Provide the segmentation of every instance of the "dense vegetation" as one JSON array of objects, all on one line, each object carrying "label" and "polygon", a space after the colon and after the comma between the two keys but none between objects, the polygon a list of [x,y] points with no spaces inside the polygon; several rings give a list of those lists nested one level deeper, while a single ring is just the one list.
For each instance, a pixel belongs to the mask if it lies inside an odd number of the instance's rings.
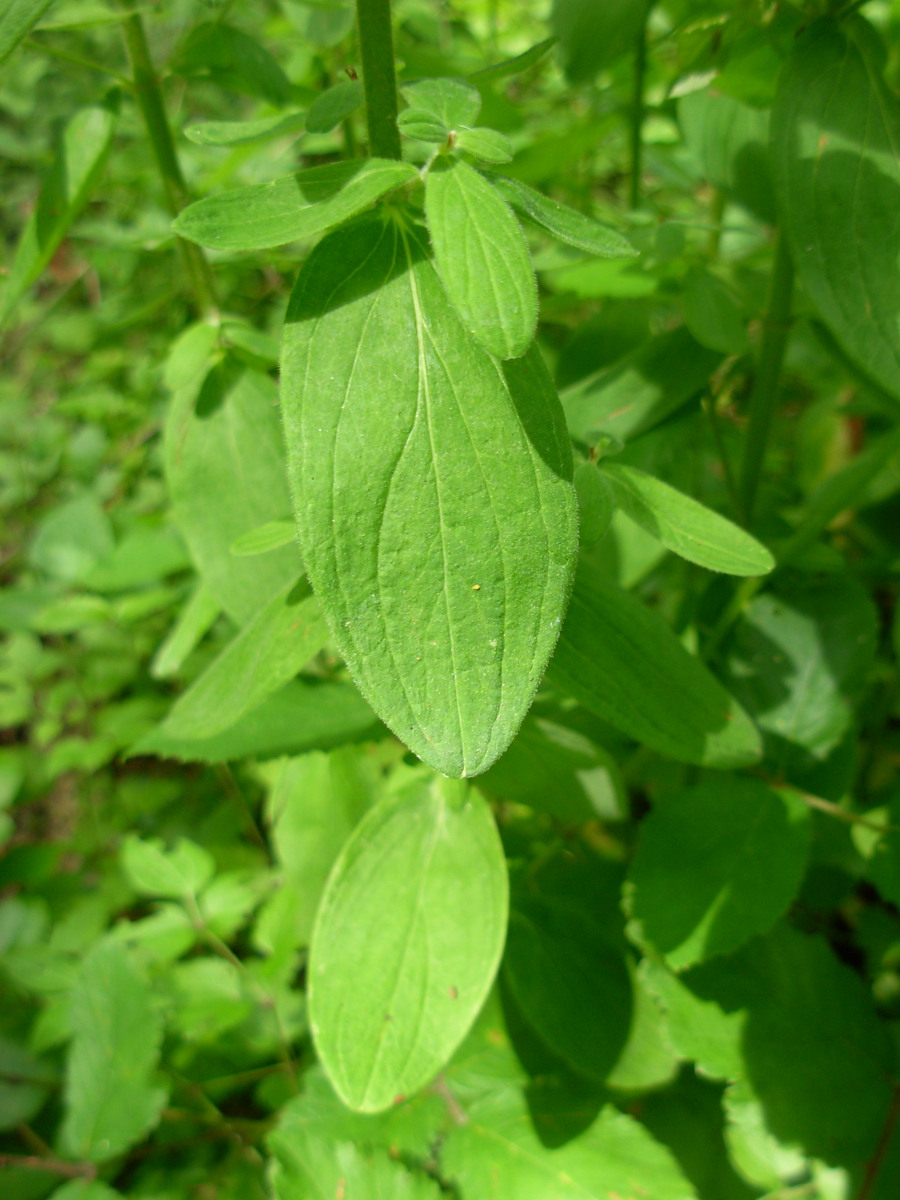
[{"label": "dense vegetation", "polygon": [[895,616],[900,545],[900,4],[742,0],[358,0],[307,0],[0,0],[0,172],[6,268],[0,284],[0,562],[0,1192],[5,1200],[438,1200],[789,1200],[893,1200],[900,1192],[900,617]]}]

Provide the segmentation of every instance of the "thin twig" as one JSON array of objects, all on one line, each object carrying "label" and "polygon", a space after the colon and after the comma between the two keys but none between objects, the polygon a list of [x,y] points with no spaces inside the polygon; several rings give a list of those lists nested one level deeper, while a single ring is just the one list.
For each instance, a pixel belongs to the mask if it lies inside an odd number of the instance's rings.
[{"label": "thin twig", "polygon": [[881,834],[897,832],[900,827],[879,823],[859,814],[847,810],[835,803],[807,793],[799,789],[791,788],[809,807],[812,807],[849,824],[855,824],[865,827]]},{"label": "thin twig", "polygon": [[867,1200],[871,1194],[878,1174],[889,1147],[897,1120],[900,1115],[900,1085],[894,1083],[891,1102],[874,1151],[866,1165],[862,1181],[854,1200]]},{"label": "thin twig", "polygon": [[0,1154],[0,1169],[21,1169],[47,1172],[69,1178],[81,1178],[92,1180],[96,1178],[97,1168],[93,1163],[74,1162],[34,1155]]}]

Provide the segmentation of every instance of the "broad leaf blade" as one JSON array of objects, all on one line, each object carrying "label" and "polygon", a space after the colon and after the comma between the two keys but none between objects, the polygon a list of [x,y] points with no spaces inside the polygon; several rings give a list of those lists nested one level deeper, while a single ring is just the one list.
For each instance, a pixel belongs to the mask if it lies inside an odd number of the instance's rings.
[{"label": "broad leaf blade", "polygon": [[480,344],[500,359],[521,357],[533,340],[537,319],[537,295],[535,278],[526,241],[508,205],[475,169],[460,159],[436,161],[426,179],[426,216],[440,279],[463,324]]},{"label": "broad leaf blade", "polygon": [[273,1134],[272,1143],[276,1159],[271,1176],[275,1200],[317,1200],[321,1197],[346,1197],[351,1200],[442,1200],[444,1193],[434,1179],[422,1172],[413,1173],[384,1149],[378,1148],[363,1152],[351,1142],[332,1142],[307,1131],[293,1131],[290,1138],[283,1133]]},{"label": "broad leaf blade", "polygon": [[4,61],[37,23],[50,6],[53,0],[0,0],[0,64]]},{"label": "broad leaf blade", "polygon": [[386,193],[415,178],[418,172],[412,164],[372,158],[326,164],[268,183],[237,188],[196,202],[182,211],[172,227],[179,235],[209,248],[230,251],[264,249],[317,235],[362,211]]},{"label": "broad leaf blade", "polygon": [[542,194],[521,181],[503,176],[492,177],[491,182],[504,198],[518,213],[539,225],[556,239],[598,256],[609,258],[634,257],[639,253],[626,238],[615,230],[569,207]]},{"label": "broad leaf blade", "polygon": [[900,229],[896,217],[900,202],[900,107],[862,48],[863,23],[839,25],[826,19],[817,22],[798,36],[779,84],[772,120],[773,155],[776,191],[783,224],[803,286],[846,354],[895,398],[900,398],[900,273],[896,270],[900,249]]},{"label": "broad leaf blade", "polygon": [[770,552],[746,531],[678,490],[640,470],[620,463],[602,462],[602,472],[612,484],[618,506],[633,520],[675,553],[710,570],[741,576],[754,576],[770,572],[776,563]]},{"label": "broad leaf blade", "polygon": [[479,114],[482,102],[478,89],[463,80],[445,77],[418,81],[402,86],[401,92],[411,107],[432,113],[448,131],[462,125],[469,126],[473,125]]},{"label": "broad leaf blade", "polygon": [[633,51],[647,15],[649,0],[570,0],[554,0],[552,12],[553,31],[559,39],[566,73],[573,82],[585,82],[627,52]]},{"label": "broad leaf blade", "polygon": [[327,640],[327,627],[316,598],[308,594],[308,587],[290,585],[275,596],[240,632],[183,695],[179,697],[159,731],[164,738],[189,741],[212,738],[231,727],[289,681],[320,650]]},{"label": "broad leaf blade", "polygon": [[133,969],[123,948],[109,942],[96,944],[83,963],[71,1000],[72,1043],[67,1064],[66,1111],[61,1136],[65,1151],[76,1159],[100,1162],[115,1158],[143,1137],[158,1120],[166,1094],[150,1084],[160,1051],[161,1029],[147,987]]},{"label": "broad leaf blade", "polygon": [[36,208],[22,233],[11,264],[0,303],[0,324],[8,319],[22,296],[35,281],[52,258],[70,227],[82,210],[96,187],[103,172],[117,121],[117,113],[113,105],[87,107],[74,115],[66,127],[57,156],[41,189]]},{"label": "broad leaf blade", "polygon": [[635,598],[607,581],[594,565],[583,561],[579,566],[566,622],[548,676],[553,685],[571,694],[588,709],[652,749],[682,761],[720,768],[746,766],[758,760],[761,751],[759,735],[742,708],[733,700],[707,669],[687,652],[664,621]]},{"label": "broad leaf blade", "polygon": [[[551,382],[537,352],[501,367],[466,336],[444,295],[418,232],[374,217],[333,235],[314,250],[298,280],[284,327],[283,413],[298,524],[309,574],[352,675],[377,712],[419,756],[446,775],[470,775],[486,769],[506,748],[523,719],[556,639],[567,597],[577,534],[570,451]],[[360,264],[348,277],[347,263]]]},{"label": "broad leaf blade", "polygon": [[464,1037],[485,1000],[499,964],[507,918],[507,881],[503,852],[489,808],[467,785],[434,779],[377,805],[355,830],[334,868],[317,917],[311,946],[309,996],[311,1024],[319,1056],[337,1092],[349,1107],[366,1112],[382,1111],[425,1085],[445,1064]]}]

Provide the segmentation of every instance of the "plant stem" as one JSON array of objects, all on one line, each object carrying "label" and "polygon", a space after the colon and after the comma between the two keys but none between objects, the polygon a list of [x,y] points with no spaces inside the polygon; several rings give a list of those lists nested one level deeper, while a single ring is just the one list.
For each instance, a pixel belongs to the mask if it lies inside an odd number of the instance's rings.
[{"label": "plant stem", "polygon": [[[158,79],[151,58],[142,19],[137,13],[128,17],[123,24],[123,33],[133,74],[133,90],[145,125],[164,186],[169,210],[174,218],[191,200],[179,165]],[[179,245],[190,280],[196,306],[201,314],[214,314],[217,308],[213,275],[208,262],[199,246],[180,238]]]},{"label": "plant stem", "polygon": [[636,45],[634,67],[632,101],[630,113],[630,172],[629,205],[632,210],[639,208],[641,201],[641,181],[643,157],[642,133],[645,107],[644,96],[647,56],[647,27],[645,18]]},{"label": "plant stem", "polygon": [[866,1165],[862,1181],[854,1200],[867,1200],[872,1191],[885,1156],[890,1145],[895,1126],[900,1115],[900,1085],[894,1083],[892,1098],[874,1153]]},{"label": "plant stem", "polygon": [[357,18],[369,139],[369,153],[373,156],[394,159],[402,158],[400,135],[396,122],[398,106],[391,22],[390,0],[357,0]]},{"label": "plant stem", "polygon": [[773,418],[777,407],[778,389],[789,327],[793,289],[793,267],[783,231],[777,234],[774,260],[766,311],[763,321],[763,333],[761,349],[749,405],[749,421],[741,466],[739,486],[742,513],[745,525],[750,525]]}]

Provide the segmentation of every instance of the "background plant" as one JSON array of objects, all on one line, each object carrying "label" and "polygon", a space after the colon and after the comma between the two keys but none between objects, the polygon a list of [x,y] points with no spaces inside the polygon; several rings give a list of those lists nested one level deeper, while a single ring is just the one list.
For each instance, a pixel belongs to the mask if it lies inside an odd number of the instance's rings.
[{"label": "background plant", "polygon": [[[4,1196],[90,1200],[130,1197],[596,1196],[889,1198],[898,1188],[896,601],[898,454],[896,5],[713,4],[395,0],[396,119],[381,4],[334,3],[114,3],[110,0],[0,3],[0,97],[7,268],[0,299],[3,528],[0,924],[0,1166]],[[304,472],[327,462],[328,441],[292,426],[298,370],[316,369],[323,421],[336,404],[329,386],[364,343],[351,288],[340,311],[321,301],[384,235],[407,247],[410,269],[366,279],[399,314],[414,279],[432,337],[453,350],[468,421],[514,398],[540,415],[519,447],[527,455],[560,410],[574,451],[571,482],[560,450],[540,506],[516,503],[523,483],[509,480],[505,521],[545,512],[558,564],[559,642],[528,625],[531,595],[513,588],[499,620],[511,701],[495,728],[473,686],[463,742],[487,738],[482,759],[467,763],[441,725],[452,683],[496,594],[491,541],[471,536],[452,570],[479,564],[446,628],[460,638],[429,675],[430,700],[401,721],[398,695],[417,685],[417,634],[390,633],[402,664],[392,675],[341,634],[340,594],[364,580],[346,533],[332,543],[313,523],[331,486],[366,519],[395,389],[386,376],[410,357],[398,335],[359,394],[376,412],[310,506]],[[433,542],[423,484],[413,475],[393,527],[382,519],[359,539],[387,538],[411,586],[393,611],[417,615],[418,566]],[[459,525],[485,511],[452,423],[432,456],[452,473]],[[497,526],[500,552],[522,547],[522,588],[532,586],[549,561],[529,526]],[[304,580],[283,447],[283,409],[303,546],[319,599]],[[574,488],[581,545],[568,609],[564,585],[574,564]]]}]

